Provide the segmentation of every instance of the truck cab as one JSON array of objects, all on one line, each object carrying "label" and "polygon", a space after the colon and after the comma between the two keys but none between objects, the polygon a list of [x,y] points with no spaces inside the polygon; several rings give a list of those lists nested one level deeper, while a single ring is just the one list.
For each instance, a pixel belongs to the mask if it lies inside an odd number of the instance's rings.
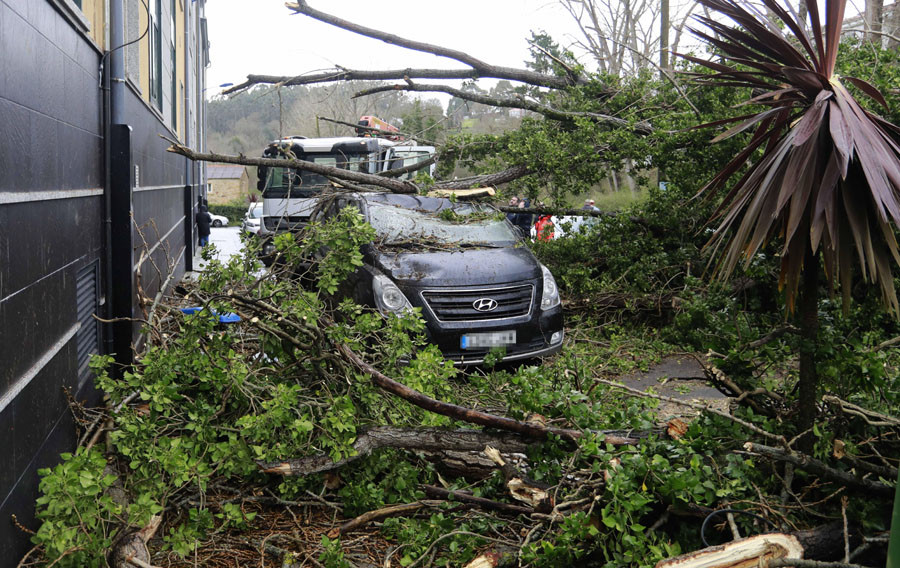
[{"label": "truck cab", "polygon": [[[271,142],[264,152],[264,158],[294,158],[332,167],[365,173],[374,174],[393,169],[403,168],[428,159],[434,152],[434,147],[417,145],[414,141],[393,141],[382,138],[362,137],[312,138],[293,137]],[[324,176],[312,172],[280,167],[259,167],[257,186],[263,196],[263,216],[261,226],[265,233],[271,233],[302,228],[307,222],[316,205],[318,196],[324,190],[332,187],[332,183]],[[402,179],[413,179],[417,172],[408,172],[398,177]],[[427,168],[428,173],[433,175],[434,163]]]},{"label": "truck cab", "polygon": [[[363,173],[373,174],[409,166],[428,159],[435,152],[432,146],[418,146],[415,141],[407,140],[398,141],[374,137],[353,137],[309,138],[296,136],[271,142],[264,151],[263,158],[294,158],[332,167]],[[307,224],[322,192],[332,187],[332,182],[322,175],[308,171],[282,167],[259,167],[257,186],[262,193],[263,207],[259,236],[266,238],[280,232],[300,230]],[[262,250],[264,258],[275,250],[269,242]],[[416,171],[402,174],[399,179],[413,179]],[[431,164],[425,171],[433,175],[435,165]]]}]

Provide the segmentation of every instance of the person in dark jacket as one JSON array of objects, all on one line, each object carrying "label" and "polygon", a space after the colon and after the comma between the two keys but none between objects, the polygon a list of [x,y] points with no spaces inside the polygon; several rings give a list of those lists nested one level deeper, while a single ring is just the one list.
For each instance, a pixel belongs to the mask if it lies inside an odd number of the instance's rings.
[{"label": "person in dark jacket", "polygon": [[[514,222],[521,232],[524,238],[528,239],[533,223],[533,215],[530,213],[518,213]],[[518,199],[518,208],[522,209],[526,209],[530,208],[530,200],[526,197],[522,197]]]},{"label": "person in dark jacket", "polygon": [[195,218],[198,230],[199,240],[199,245],[202,247],[206,247],[209,241],[210,230],[212,219],[205,206],[201,206]]}]

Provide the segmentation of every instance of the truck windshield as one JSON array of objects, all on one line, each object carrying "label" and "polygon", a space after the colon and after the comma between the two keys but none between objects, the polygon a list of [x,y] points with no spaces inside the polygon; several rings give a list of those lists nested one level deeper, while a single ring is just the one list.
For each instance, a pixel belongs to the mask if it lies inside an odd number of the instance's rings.
[{"label": "truck windshield", "polygon": [[420,211],[384,204],[368,203],[368,221],[375,230],[379,243],[387,245],[444,245],[501,247],[515,245],[517,239],[512,229],[502,217],[498,217],[496,211],[490,208],[465,204],[459,204],[452,209],[452,213],[448,215],[431,211]]},{"label": "truck windshield", "polygon": [[[322,175],[308,171],[279,167],[268,168],[265,187],[263,193],[263,198],[294,198],[311,197],[317,194],[330,185],[329,180]],[[369,173],[371,166],[370,154],[345,154],[305,154],[302,159],[321,165],[365,173]]]},{"label": "truck windshield", "polygon": [[[397,169],[413,165],[426,160],[430,157],[430,153],[426,151],[408,150],[396,150],[394,154],[395,158],[391,161],[390,168]],[[398,176],[398,179],[405,180],[410,180],[415,178],[419,171],[413,171]],[[420,171],[428,172],[427,168]]]}]

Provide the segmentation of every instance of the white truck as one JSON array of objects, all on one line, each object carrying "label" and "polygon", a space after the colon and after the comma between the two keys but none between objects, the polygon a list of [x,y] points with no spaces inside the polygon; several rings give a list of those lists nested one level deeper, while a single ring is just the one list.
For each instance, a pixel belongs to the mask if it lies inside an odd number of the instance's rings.
[{"label": "white truck", "polygon": [[[307,138],[297,136],[271,142],[262,155],[268,158],[291,157],[323,165],[359,172],[373,174],[389,170],[402,168],[429,159],[435,150],[432,146],[418,146],[415,141],[364,137]],[[268,241],[263,248],[264,258],[274,252],[269,237],[279,232],[299,230],[307,223],[316,206],[318,196],[326,189],[332,187],[332,182],[323,176],[309,171],[280,167],[259,167],[257,187],[262,192],[263,212],[258,235]],[[411,179],[418,173],[414,171],[400,175],[398,179]],[[435,166],[432,164],[423,170],[433,175]]]}]

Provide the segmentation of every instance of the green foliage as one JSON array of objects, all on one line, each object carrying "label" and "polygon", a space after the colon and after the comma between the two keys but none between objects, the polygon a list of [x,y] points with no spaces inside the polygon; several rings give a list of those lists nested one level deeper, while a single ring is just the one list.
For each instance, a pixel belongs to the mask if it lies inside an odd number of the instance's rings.
[{"label": "green foliage", "polygon": [[327,568],[351,568],[352,565],[345,559],[340,540],[330,540],[327,536],[323,535],[321,540],[321,544],[323,549],[318,558],[319,562]]},{"label": "green foliage", "polygon": [[386,450],[371,455],[347,468],[342,473],[344,484],[338,493],[345,508],[345,514],[349,516],[356,515],[391,504],[412,502],[426,497],[419,487],[424,483],[431,483],[435,477],[432,466],[428,462],[408,461],[401,452],[394,450]]},{"label": "green foliage", "polygon": [[[336,461],[352,455],[358,427],[381,415],[398,425],[408,421],[445,424],[414,407],[389,405],[362,376],[350,384],[334,372],[334,363],[323,359],[331,341],[341,341],[365,353],[419,390],[438,397],[446,392],[446,381],[457,372],[432,346],[416,356],[425,326],[417,313],[386,317],[346,302],[336,308],[342,323],[327,328],[319,327],[322,315],[330,312],[325,297],[301,287],[295,277],[256,278],[257,263],[237,257],[225,263],[211,261],[198,282],[196,294],[204,300],[206,310],[173,319],[178,333],[150,346],[135,369],[116,378],[109,373],[110,357],[97,357],[92,364],[98,375],[97,384],[117,406],[134,392],[141,406],[125,406],[116,416],[116,429],[109,438],[129,471],[124,487],[134,503],[143,504],[140,516],[129,510],[131,520],[147,517],[151,503],[168,503],[186,491],[207,490],[213,478],[262,480],[257,463],[324,453]],[[114,479],[101,476],[105,459],[96,451],[88,456],[77,455],[45,479],[39,513],[43,521],[40,543],[57,556],[73,545],[83,549],[72,565],[97,556],[114,534],[110,519],[123,513],[105,496],[98,498]],[[372,230],[354,209],[346,209],[332,222],[314,226],[303,241],[289,235],[275,240],[287,258],[303,262],[319,251],[314,268],[322,294],[331,293],[348,272],[361,265],[360,244],[372,240]],[[254,519],[238,507],[226,504],[217,509],[191,508],[165,532],[165,542],[176,554],[187,554],[212,530],[241,529]],[[221,325],[213,314],[246,310],[233,302],[232,293],[244,294],[252,286],[263,300],[278,306],[277,312],[257,315],[250,341],[244,324]],[[416,485],[417,471],[396,469],[385,474],[382,499],[407,497]],[[305,327],[290,329],[293,342],[275,332],[284,324],[284,315]],[[296,483],[284,483],[281,489],[287,496],[299,489]],[[77,514],[88,520],[89,526],[75,524]],[[62,500],[59,493],[67,492],[72,498]]]},{"label": "green foliage", "polygon": [[87,452],[80,448],[75,454],[61,454],[62,462],[52,469],[42,469],[38,472],[41,476],[40,489],[43,495],[37,499],[37,518],[42,521],[41,527],[31,540],[36,544],[42,545],[47,559],[62,567],[105,566],[105,555],[118,531],[119,522],[124,514],[123,507],[115,502],[106,492],[116,482],[116,476],[105,473],[107,462],[102,453],[97,449]]},{"label": "green foliage", "polygon": [[[362,266],[362,258],[361,245],[372,241],[375,237],[375,230],[366,223],[360,212],[354,207],[347,206],[338,215],[320,224],[313,224],[310,229],[317,237],[307,241],[299,249],[302,254],[308,256],[324,248],[327,252],[316,262],[316,276],[318,288],[329,294],[336,292],[338,285],[351,272]],[[276,246],[285,251],[281,241],[276,240]]]}]

